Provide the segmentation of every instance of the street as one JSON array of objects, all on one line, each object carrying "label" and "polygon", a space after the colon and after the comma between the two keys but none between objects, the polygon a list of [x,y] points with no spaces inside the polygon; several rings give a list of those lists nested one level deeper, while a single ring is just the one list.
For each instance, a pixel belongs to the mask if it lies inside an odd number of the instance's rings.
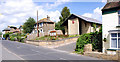
[{"label": "street", "polygon": [[5,40],[1,40],[0,42],[2,42],[2,60],[102,60],[100,59],[99,59],[91,57],[84,56],[76,54],[69,53],[64,51],[55,49],[45,48],[40,46],[36,46],[28,44],[22,43],[11,41]]}]

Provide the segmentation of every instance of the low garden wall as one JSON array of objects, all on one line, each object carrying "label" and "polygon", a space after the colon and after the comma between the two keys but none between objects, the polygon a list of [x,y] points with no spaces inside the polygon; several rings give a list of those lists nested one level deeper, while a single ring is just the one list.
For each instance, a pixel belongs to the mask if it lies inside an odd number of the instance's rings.
[{"label": "low garden wall", "polygon": [[118,60],[120,62],[120,50],[119,52],[118,50],[116,55],[112,55],[103,53],[97,52],[84,52],[84,55],[93,57],[102,59],[111,60]]},{"label": "low garden wall", "polygon": [[27,40],[26,43],[35,45],[42,46],[50,48],[54,48],[60,46],[71,43],[72,42],[76,42],[78,38],[79,37],[70,37],[72,38],[68,38],[61,40],[51,40],[47,41],[41,40]]}]

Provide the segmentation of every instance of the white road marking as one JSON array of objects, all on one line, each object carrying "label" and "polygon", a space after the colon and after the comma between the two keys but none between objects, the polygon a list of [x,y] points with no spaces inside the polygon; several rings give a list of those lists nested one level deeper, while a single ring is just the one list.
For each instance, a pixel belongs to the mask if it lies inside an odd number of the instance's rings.
[{"label": "white road marking", "polygon": [[14,55],[18,57],[19,59],[24,60],[24,59],[17,55],[18,54],[13,53],[6,48],[2,46],[5,50]]},{"label": "white road marking", "polygon": [[68,59],[60,58],[60,60],[66,60]]}]

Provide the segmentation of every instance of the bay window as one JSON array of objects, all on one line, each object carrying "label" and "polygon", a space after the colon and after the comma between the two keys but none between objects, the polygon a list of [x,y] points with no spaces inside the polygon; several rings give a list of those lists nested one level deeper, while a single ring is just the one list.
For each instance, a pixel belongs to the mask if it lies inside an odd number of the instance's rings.
[{"label": "bay window", "polygon": [[111,33],[111,39],[110,37],[111,41],[110,44],[110,48],[115,48],[116,49],[120,48],[120,33]]}]

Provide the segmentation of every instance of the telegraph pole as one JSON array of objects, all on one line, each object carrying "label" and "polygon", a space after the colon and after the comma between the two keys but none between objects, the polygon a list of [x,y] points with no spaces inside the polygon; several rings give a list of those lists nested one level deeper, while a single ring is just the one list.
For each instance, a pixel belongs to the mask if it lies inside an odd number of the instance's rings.
[{"label": "telegraph pole", "polygon": [[39,37],[39,32],[38,27],[39,29],[38,18],[38,9],[37,11],[37,37]]}]

